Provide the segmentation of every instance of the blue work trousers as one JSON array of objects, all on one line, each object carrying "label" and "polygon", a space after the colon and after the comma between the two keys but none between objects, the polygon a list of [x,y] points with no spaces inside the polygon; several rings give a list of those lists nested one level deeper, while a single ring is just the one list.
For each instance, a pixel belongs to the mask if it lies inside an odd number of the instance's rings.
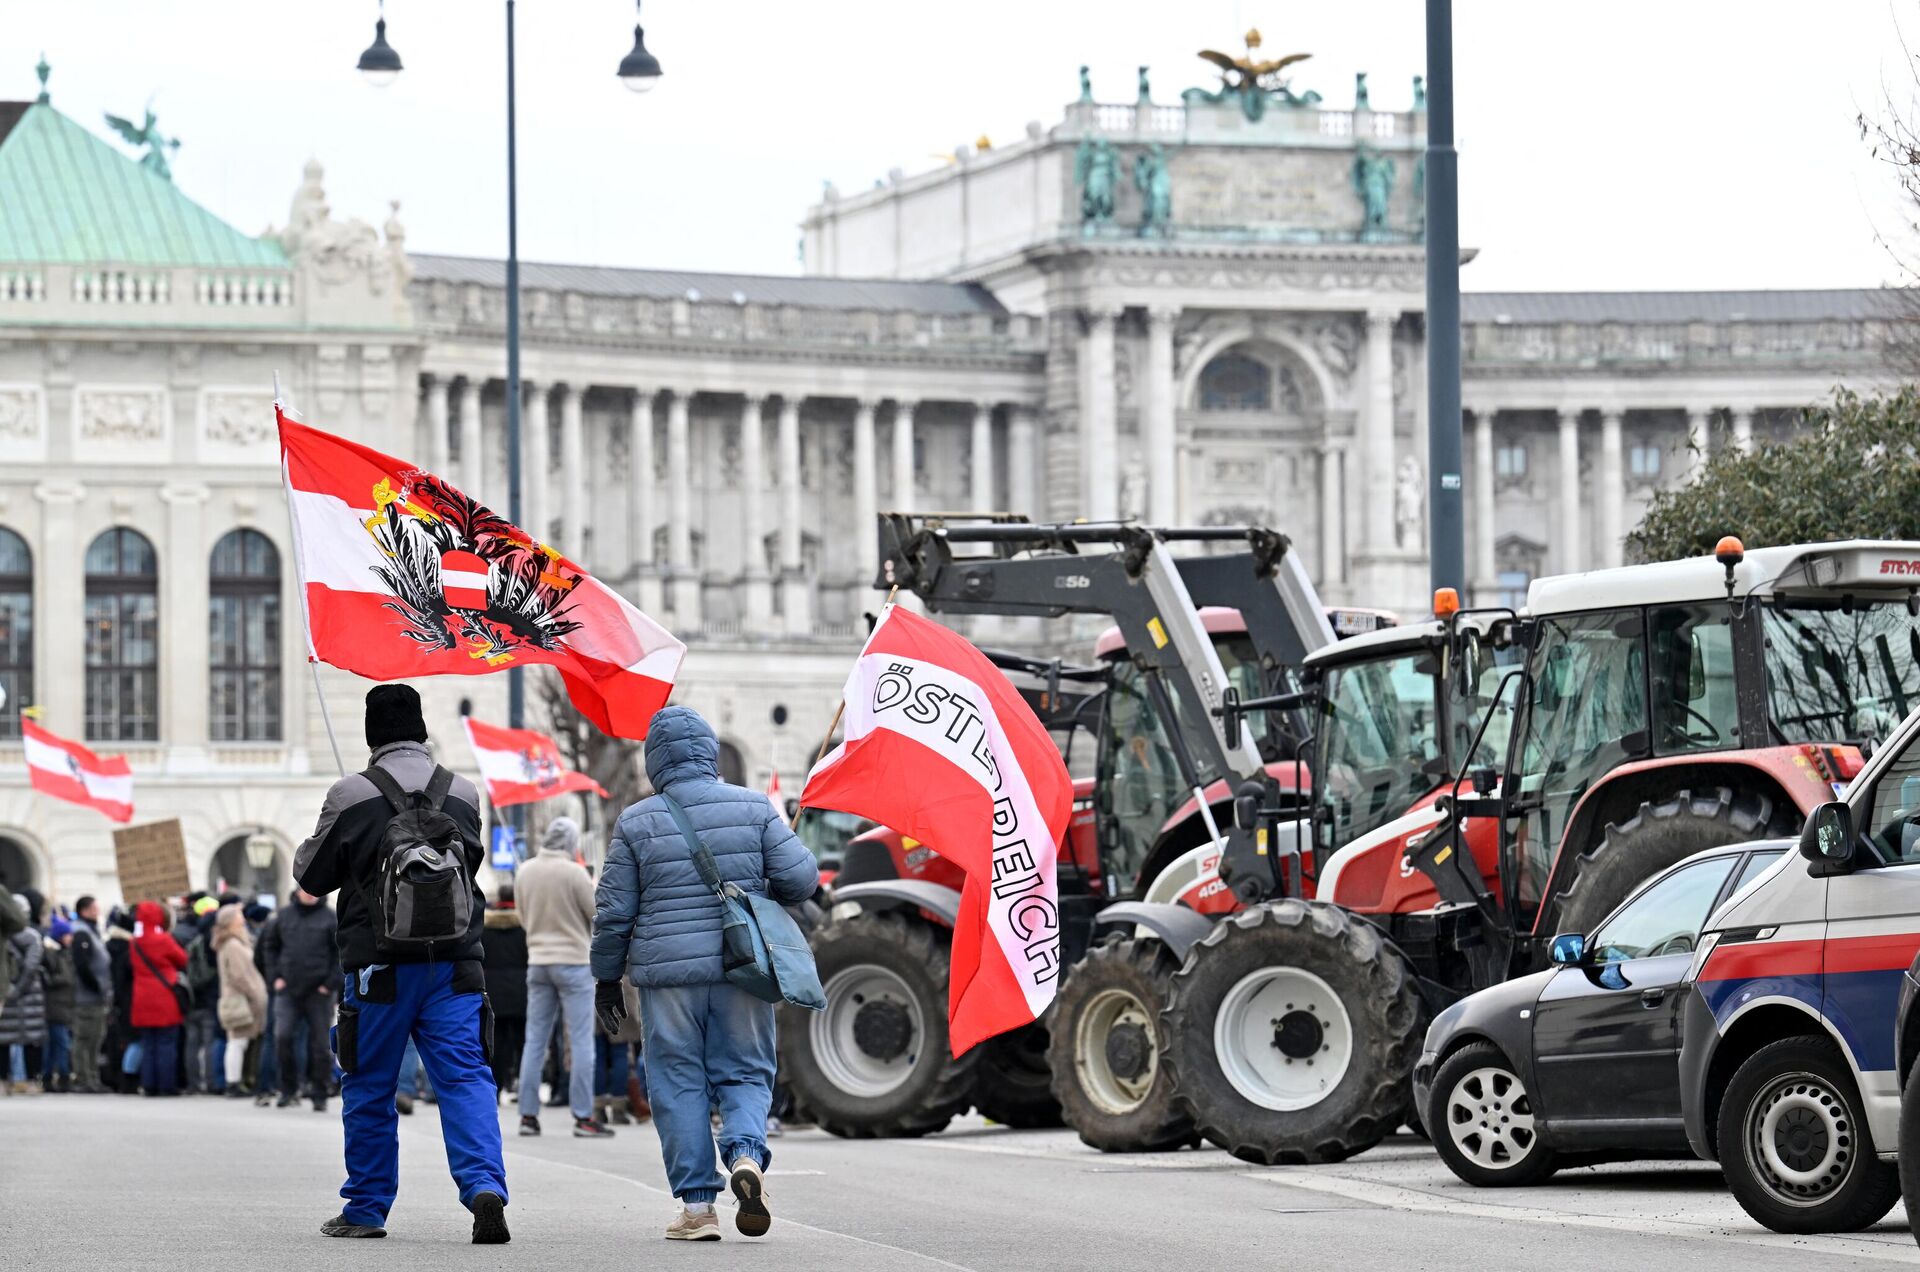
[{"label": "blue work trousers", "polygon": [[519,1094],[520,1113],[526,1117],[538,1117],[540,1110],[540,1073],[557,1015],[564,1015],[569,1047],[569,1105],[575,1120],[588,1120],[593,1117],[594,1037],[594,981],[587,965],[553,964],[530,966],[527,970],[528,1002]]},{"label": "blue work trousers", "polygon": [[177,1071],[180,1028],[170,1027],[140,1028],[142,1086],[149,1094],[177,1090]]},{"label": "blue work trousers", "polygon": [[719,1160],[728,1164],[750,1156],[764,1169],[771,1163],[765,1133],[776,1069],[774,1006],[723,982],[705,985],[640,989],[647,1073],[646,1081],[672,1195],[683,1202],[712,1202],[722,1186],[710,1113],[717,1107],[721,1121],[718,1143]]},{"label": "blue work trousers", "polygon": [[[475,1195],[486,1190],[507,1199],[496,1091],[482,1040],[483,993],[453,991],[454,963],[419,963],[349,974],[334,1040],[336,1057],[353,1062],[342,1078],[346,1181],[341,1190],[346,1220],[359,1225],[383,1226],[398,1190],[398,1117],[395,1096],[402,1057],[410,1036],[439,1099],[441,1128],[450,1170],[462,1203],[470,1209]],[[388,997],[372,978],[392,976],[391,1001],[369,1002],[366,996]],[[341,1030],[352,1031],[350,1055],[341,1056]]]}]

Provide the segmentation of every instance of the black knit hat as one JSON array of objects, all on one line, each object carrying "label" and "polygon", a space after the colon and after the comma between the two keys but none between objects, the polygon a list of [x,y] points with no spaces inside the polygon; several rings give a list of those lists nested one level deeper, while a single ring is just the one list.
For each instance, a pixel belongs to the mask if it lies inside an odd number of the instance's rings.
[{"label": "black knit hat", "polygon": [[428,737],[418,693],[408,684],[382,684],[368,691],[366,699],[365,735],[369,748],[375,750],[394,742],[409,741],[424,743]]}]

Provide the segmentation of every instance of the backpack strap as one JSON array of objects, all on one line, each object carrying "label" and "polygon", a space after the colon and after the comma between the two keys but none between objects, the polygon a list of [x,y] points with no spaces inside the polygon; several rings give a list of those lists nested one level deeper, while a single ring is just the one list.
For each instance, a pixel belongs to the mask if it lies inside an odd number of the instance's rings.
[{"label": "backpack strap", "polygon": [[411,795],[402,788],[394,777],[375,762],[361,773],[383,796],[396,813],[406,813],[413,809]]},{"label": "backpack strap", "polygon": [[725,893],[716,863],[710,852],[699,838],[682,806],[670,795],[663,790],[658,793],[688,847],[695,867],[705,885],[718,897],[725,899]]},{"label": "backpack strap", "polygon": [[452,771],[442,766],[436,766],[424,792],[429,810],[436,812],[440,811],[450,791],[455,776]]}]

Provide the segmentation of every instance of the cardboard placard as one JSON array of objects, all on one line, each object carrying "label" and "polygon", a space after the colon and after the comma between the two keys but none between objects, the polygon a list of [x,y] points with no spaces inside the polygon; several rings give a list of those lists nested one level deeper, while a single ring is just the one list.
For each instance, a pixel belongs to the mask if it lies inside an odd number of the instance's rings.
[{"label": "cardboard placard", "polygon": [[183,830],[178,818],[113,831],[117,870],[124,902],[129,905],[142,900],[162,900],[190,892],[190,886]]}]

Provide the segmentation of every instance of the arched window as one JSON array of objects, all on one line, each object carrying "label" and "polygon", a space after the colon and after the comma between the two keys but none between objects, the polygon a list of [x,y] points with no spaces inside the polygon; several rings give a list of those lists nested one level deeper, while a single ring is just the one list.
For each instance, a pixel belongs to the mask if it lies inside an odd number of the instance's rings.
[{"label": "arched window", "polygon": [[0,527],[0,688],[6,696],[0,707],[0,738],[13,739],[20,737],[20,710],[33,702],[33,583],[31,554],[24,540],[17,533]]},{"label": "arched window", "polygon": [[746,773],[744,759],[738,747],[729,742],[721,741],[718,748],[717,764],[721,781],[737,785],[744,785],[746,781]]},{"label": "arched window", "polygon": [[158,739],[157,563],[153,546],[142,534],[127,527],[104,531],[90,544],[85,557],[86,672],[85,719],[87,739],[106,741],[154,741]]},{"label": "arched window", "polygon": [[213,741],[276,741],[282,737],[280,570],[277,551],[268,537],[252,529],[236,529],[215,543],[210,564],[209,607],[210,733]]},{"label": "arched window", "polygon": [[1199,382],[1199,406],[1202,411],[1262,411],[1271,409],[1273,372],[1266,364],[1248,355],[1229,352],[1214,358],[1201,372]]}]

